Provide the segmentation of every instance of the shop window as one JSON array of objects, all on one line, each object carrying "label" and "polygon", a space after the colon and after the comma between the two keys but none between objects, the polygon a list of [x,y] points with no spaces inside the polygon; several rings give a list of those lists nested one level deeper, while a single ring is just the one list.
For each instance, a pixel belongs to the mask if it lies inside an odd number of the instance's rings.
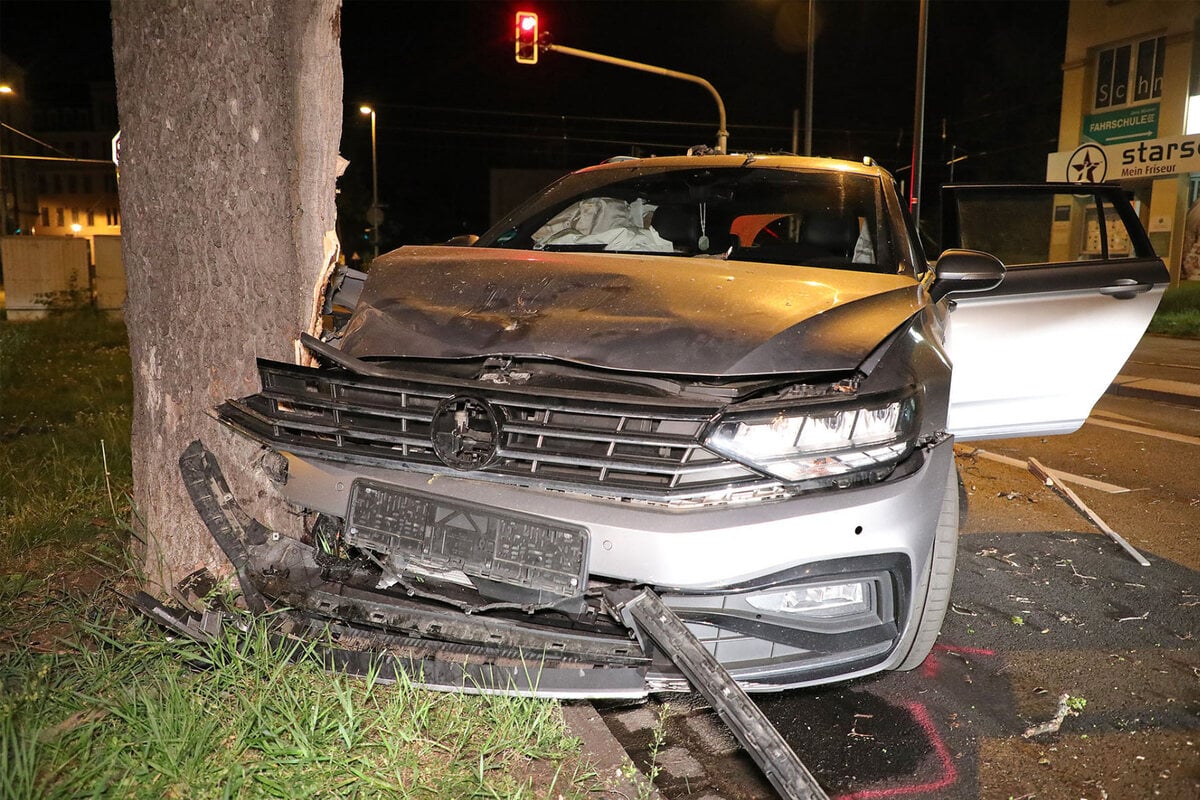
[{"label": "shop window", "polygon": [[1160,36],[1103,49],[1096,54],[1096,81],[1094,99],[1095,110],[1114,108],[1161,99],[1167,38]]}]

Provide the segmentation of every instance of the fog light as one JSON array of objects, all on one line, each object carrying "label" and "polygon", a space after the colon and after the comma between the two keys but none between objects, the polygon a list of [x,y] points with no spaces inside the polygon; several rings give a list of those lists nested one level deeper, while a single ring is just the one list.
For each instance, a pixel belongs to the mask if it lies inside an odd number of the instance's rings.
[{"label": "fog light", "polygon": [[833,618],[854,615],[872,610],[872,601],[870,588],[866,580],[833,584],[798,586],[776,589],[751,595],[746,598],[747,602],[756,609],[778,614],[791,614],[819,618]]}]

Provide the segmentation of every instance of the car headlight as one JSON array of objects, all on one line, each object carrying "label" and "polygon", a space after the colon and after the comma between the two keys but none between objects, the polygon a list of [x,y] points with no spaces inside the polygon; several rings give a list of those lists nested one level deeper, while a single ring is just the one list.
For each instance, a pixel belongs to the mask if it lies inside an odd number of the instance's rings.
[{"label": "car headlight", "polygon": [[711,425],[703,442],[708,449],[789,482],[828,478],[891,467],[909,453],[913,444],[917,413],[916,397],[912,394],[901,397],[891,396],[883,399],[863,398],[826,405],[723,415]]}]

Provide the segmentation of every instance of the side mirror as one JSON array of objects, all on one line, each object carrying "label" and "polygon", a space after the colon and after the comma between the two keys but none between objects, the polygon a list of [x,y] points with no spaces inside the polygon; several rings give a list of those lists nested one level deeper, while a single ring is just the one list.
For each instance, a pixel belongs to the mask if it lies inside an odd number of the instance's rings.
[{"label": "side mirror", "polygon": [[470,246],[478,242],[479,236],[472,234],[460,234],[449,239],[442,244],[445,246],[454,246],[461,247]]},{"label": "side mirror", "polygon": [[962,249],[951,249],[945,251],[933,266],[935,278],[930,290],[932,300],[936,302],[950,293],[987,291],[998,286],[1004,277],[1006,270],[1002,262],[993,255],[979,251]]}]

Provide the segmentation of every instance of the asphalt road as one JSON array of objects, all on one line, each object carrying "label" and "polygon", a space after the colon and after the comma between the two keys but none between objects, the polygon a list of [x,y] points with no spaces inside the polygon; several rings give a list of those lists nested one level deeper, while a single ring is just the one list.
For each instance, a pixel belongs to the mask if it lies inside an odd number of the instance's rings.
[{"label": "asphalt road", "polygon": [[[953,604],[934,655],[916,672],[888,674],[835,687],[759,697],[761,705],[833,798],[1071,798],[1200,798],[1200,469],[1200,408],[1135,398],[1105,397],[1082,430],[1069,436],[959,444],[959,463],[970,494],[970,512],[961,540]],[[767,798],[775,796],[717,719],[694,695],[662,696],[649,705],[606,713],[608,725],[644,769],[651,756],[646,747],[662,701],[670,705],[665,743],[655,757],[659,787],[667,798]],[[1070,486],[1089,507],[1152,562],[1145,568],[1025,469],[997,456],[1024,462],[1030,455],[1049,467],[1110,486],[1107,491],[1078,483]],[[1200,342],[1193,359],[1175,347],[1156,355],[1141,349],[1125,370],[1163,379],[1200,381]],[[1075,706],[1056,732],[1025,736],[1029,729],[1055,719],[1062,694]]]}]

